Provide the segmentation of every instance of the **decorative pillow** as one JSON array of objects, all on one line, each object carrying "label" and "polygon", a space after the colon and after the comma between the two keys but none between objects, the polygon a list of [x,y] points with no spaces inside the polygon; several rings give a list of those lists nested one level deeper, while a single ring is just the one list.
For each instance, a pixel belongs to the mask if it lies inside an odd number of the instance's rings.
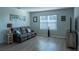
[{"label": "decorative pillow", "polygon": [[31,29],[29,28],[27,28],[28,32],[31,32]]},{"label": "decorative pillow", "polygon": [[17,34],[21,34],[20,31],[17,30],[16,32]]},{"label": "decorative pillow", "polygon": [[26,33],[26,29],[24,28],[20,29],[22,30],[22,33]]}]

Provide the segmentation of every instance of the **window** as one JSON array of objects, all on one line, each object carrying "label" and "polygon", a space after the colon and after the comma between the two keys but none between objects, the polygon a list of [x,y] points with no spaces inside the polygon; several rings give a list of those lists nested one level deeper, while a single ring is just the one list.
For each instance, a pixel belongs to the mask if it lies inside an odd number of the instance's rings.
[{"label": "window", "polygon": [[48,29],[49,28],[51,30],[57,30],[57,15],[50,15],[46,16],[40,16],[40,29]]},{"label": "window", "polygon": [[40,29],[47,29],[48,27],[47,28],[48,24],[48,17],[46,16],[40,16]]},{"label": "window", "polygon": [[48,26],[50,30],[57,30],[57,15],[52,15],[48,16]]}]

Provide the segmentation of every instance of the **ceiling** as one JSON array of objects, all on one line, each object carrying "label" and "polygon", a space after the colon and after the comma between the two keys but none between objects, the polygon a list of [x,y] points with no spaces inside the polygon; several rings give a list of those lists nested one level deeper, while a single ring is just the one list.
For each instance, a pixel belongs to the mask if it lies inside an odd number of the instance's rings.
[{"label": "ceiling", "polygon": [[27,10],[25,11],[32,12],[41,11],[50,10],[54,10],[58,9],[69,8],[67,7],[15,7],[18,9]]}]

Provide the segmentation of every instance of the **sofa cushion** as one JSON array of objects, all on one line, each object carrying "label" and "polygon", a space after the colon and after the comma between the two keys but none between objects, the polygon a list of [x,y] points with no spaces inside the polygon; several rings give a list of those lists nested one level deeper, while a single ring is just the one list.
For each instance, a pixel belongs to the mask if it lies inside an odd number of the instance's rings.
[{"label": "sofa cushion", "polygon": [[21,37],[27,37],[27,34],[22,34]]},{"label": "sofa cushion", "polygon": [[26,31],[31,32],[31,29],[29,28],[26,29],[28,30]]},{"label": "sofa cushion", "polygon": [[26,30],[23,26],[21,29],[22,34],[26,33]]},{"label": "sofa cushion", "polygon": [[16,33],[20,35],[21,35],[21,32],[17,30]]}]

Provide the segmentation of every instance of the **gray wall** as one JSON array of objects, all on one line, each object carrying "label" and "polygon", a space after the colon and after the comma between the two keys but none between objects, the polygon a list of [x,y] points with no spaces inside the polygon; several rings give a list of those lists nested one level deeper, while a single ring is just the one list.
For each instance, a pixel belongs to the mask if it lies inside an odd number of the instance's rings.
[{"label": "gray wall", "polygon": [[78,21],[78,31],[77,29],[78,37],[78,51],[79,49],[79,7],[75,7],[77,8],[74,8],[74,20],[77,19]]},{"label": "gray wall", "polygon": [[[6,42],[5,41],[6,37],[5,36],[5,32],[7,28],[6,26],[9,21],[10,17],[10,13],[11,14],[17,15],[26,16],[26,21],[22,22],[21,21],[21,20],[15,24],[14,22],[15,26],[13,27],[25,26],[29,26],[30,24],[29,17],[29,13],[24,10],[14,9],[16,8],[10,8],[12,7],[9,8],[5,7],[7,8],[3,7],[4,8],[0,7],[0,43]],[[16,22],[16,21],[15,20],[15,22]],[[19,24],[21,25],[18,25]]]},{"label": "gray wall", "polygon": [[[40,16],[49,15],[57,15],[58,17],[58,18],[57,21],[58,19],[57,28],[58,28],[57,31],[51,31],[51,36],[52,36],[56,35],[57,37],[57,35],[60,36],[64,37],[65,34],[68,29],[70,29],[70,25],[68,24],[70,24],[69,19],[70,21],[70,15],[74,21],[74,8],[67,8],[65,9],[53,10],[47,11],[33,12],[30,13],[30,18],[31,16],[30,20],[30,24],[32,29],[36,31],[38,34],[38,35],[42,35],[47,36],[47,30],[40,30],[40,17],[39,19]],[[35,24],[33,21],[33,17],[36,16],[38,17],[38,20]],[[66,21],[64,22],[61,21],[61,16],[66,16]],[[74,24],[72,24],[73,26],[73,31],[74,29]],[[72,23],[74,23],[73,21]]]}]

